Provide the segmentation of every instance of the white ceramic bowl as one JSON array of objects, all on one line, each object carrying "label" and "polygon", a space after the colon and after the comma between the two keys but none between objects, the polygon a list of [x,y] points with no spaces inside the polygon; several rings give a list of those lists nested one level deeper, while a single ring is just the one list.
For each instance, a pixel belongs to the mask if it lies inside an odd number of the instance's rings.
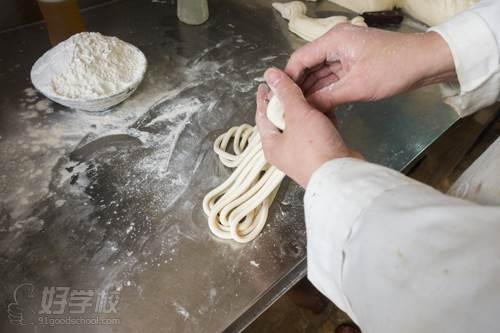
[{"label": "white ceramic bowl", "polygon": [[110,108],[120,103],[126,99],[136,90],[143,79],[147,66],[147,60],[143,53],[136,47],[130,44],[138,53],[139,57],[143,58],[143,66],[137,79],[129,84],[120,91],[112,95],[93,99],[87,99],[67,98],[63,96],[57,95],[45,88],[48,86],[42,83],[39,75],[32,75],[39,71],[40,67],[47,63],[50,53],[49,55],[50,50],[37,60],[33,66],[31,72],[31,79],[34,87],[49,99],[55,102],[73,109],[79,109],[87,111],[102,111]]}]

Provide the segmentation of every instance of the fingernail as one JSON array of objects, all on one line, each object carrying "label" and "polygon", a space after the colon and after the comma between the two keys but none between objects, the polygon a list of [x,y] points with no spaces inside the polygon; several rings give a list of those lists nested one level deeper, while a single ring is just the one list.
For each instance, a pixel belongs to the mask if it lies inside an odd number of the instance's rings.
[{"label": "fingernail", "polygon": [[277,69],[273,68],[271,68],[266,71],[264,76],[265,76],[266,81],[270,86],[274,86],[277,84],[281,77],[280,73]]}]

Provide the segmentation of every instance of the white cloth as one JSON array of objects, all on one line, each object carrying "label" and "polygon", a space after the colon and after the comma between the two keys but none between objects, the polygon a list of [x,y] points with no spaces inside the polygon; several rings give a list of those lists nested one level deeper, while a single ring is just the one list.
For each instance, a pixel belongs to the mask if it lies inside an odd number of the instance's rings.
[{"label": "white cloth", "polygon": [[459,84],[441,84],[442,91],[447,103],[454,107],[461,116],[465,116],[500,100],[500,0],[484,0],[472,8],[459,14],[449,21],[429,29],[438,33],[447,41],[454,59],[458,77]]},{"label": "white cloth", "polygon": [[447,194],[485,205],[495,205],[500,207],[500,139],[497,139],[495,143],[490,146],[470,167],[466,170],[449,190]]},{"label": "white cloth", "polygon": [[[451,189],[451,194],[462,197],[466,200],[443,194],[425,185],[387,168],[359,160],[346,158],[329,161],[314,173],[309,183],[304,200],[308,248],[308,277],[315,286],[355,320],[364,333],[379,332],[489,332],[498,331],[500,324],[500,188],[500,138],[464,174]],[[454,103],[460,115],[466,115],[497,100],[500,88],[498,39],[500,35],[500,1],[485,1],[469,12],[462,14],[434,29],[444,36],[451,48],[459,76],[460,86],[448,100]],[[484,46],[492,41],[496,47]]]}]

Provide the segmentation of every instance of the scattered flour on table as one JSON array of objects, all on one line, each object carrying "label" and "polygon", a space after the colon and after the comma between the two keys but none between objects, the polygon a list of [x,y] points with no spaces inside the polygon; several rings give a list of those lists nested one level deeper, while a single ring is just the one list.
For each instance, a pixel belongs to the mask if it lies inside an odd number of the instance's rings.
[{"label": "scattered flour on table", "polygon": [[146,62],[144,55],[134,46],[115,37],[104,36],[99,33],[91,32],[84,32],[74,35],[56,46],[44,54],[33,66],[32,79],[35,86],[43,93],[73,99],[83,100],[109,97],[122,91],[138,80],[144,73]]},{"label": "scattered flour on table", "polygon": [[[155,134],[135,129],[131,126],[152,107],[162,101],[173,100],[184,91],[200,84],[207,78],[217,75],[219,65],[211,61],[200,61],[196,65],[185,69],[186,81],[172,86],[167,79],[157,79],[166,77],[166,73],[159,72],[145,79],[143,89],[111,111],[98,113],[75,110],[62,110],[57,104],[50,101],[31,87],[25,88],[19,102],[19,115],[25,134],[21,137],[2,136],[0,143],[0,154],[8,157],[0,167],[0,186],[3,190],[0,198],[0,202],[14,219],[30,214],[34,205],[40,200],[54,194],[48,187],[54,176],[59,187],[69,183],[71,174],[64,168],[54,169],[59,158],[74,150],[86,135],[95,139],[115,134],[127,134],[140,140],[145,147],[153,148],[154,153],[141,160],[134,168],[144,178],[154,177],[167,182],[164,178],[168,164],[180,135],[196,113],[208,109],[213,103],[204,106],[196,97],[184,98],[172,108],[165,108],[158,117],[171,121],[168,132]],[[82,194],[86,184],[85,177],[80,177],[71,190],[71,195]],[[162,202],[169,199],[158,196],[155,200]],[[161,121],[155,118],[150,121],[155,124]],[[71,167],[76,165],[71,162],[63,167]],[[81,166],[74,171],[83,170],[85,166]],[[26,202],[20,203],[19,198],[24,198]],[[179,182],[179,179],[172,179],[172,182]]]},{"label": "scattered flour on table", "polygon": [[261,264],[257,263],[253,260],[252,261],[251,259],[250,264],[255,267],[259,267],[260,265]]},{"label": "scattered flour on table", "polygon": [[[224,80],[225,75],[234,73],[232,61],[222,63],[203,59],[210,56],[211,48],[195,59],[175,58],[166,60],[174,62],[182,76],[182,80],[169,81],[171,67],[159,66],[148,72],[140,89],[126,101],[109,111],[96,113],[65,109],[47,99],[31,87],[25,89],[19,99],[18,116],[23,135],[4,135],[0,141],[0,154],[8,157],[0,167],[0,206],[13,220],[30,222],[16,225],[18,232],[12,238],[20,242],[31,228],[35,233],[44,224],[36,219],[38,214],[34,209],[42,201],[52,197],[55,208],[66,209],[77,202],[88,207],[89,213],[106,203],[108,213],[122,209],[117,202],[115,209],[111,203],[92,201],[86,190],[95,185],[91,176],[87,177],[88,162],[69,161],[61,163],[75,148],[92,141],[115,134],[124,134],[137,138],[148,153],[135,160],[129,167],[133,176],[123,191],[132,193],[141,188],[141,183],[152,184],[151,206],[165,208],[174,202],[188,184],[188,177],[181,177],[176,171],[177,165],[169,161],[189,161],[188,150],[176,147],[189,147],[190,123],[201,120],[194,117],[199,113],[209,113],[218,102],[218,95],[200,95],[198,87],[211,80]],[[148,266],[171,262],[178,255],[175,247],[179,237],[185,237],[182,228],[171,233],[172,238],[166,238],[160,254],[149,254],[145,260],[143,255],[126,250],[123,255],[118,255],[121,243],[116,240],[106,244],[92,259],[92,264],[99,267],[108,265],[112,257],[114,269],[107,272],[101,285],[105,289],[126,286],[130,276]],[[147,219],[140,224],[126,223],[122,230],[126,238],[142,242],[141,229],[147,229],[152,221]],[[226,93],[233,94],[247,91],[255,86],[255,81],[244,82],[237,76]],[[202,117],[204,126],[213,127],[219,118],[208,115]],[[106,216],[106,224],[115,223],[123,216],[123,212],[117,215]],[[181,307],[177,309],[182,317],[191,319],[193,315]],[[88,215],[94,220],[88,221],[90,230],[100,216]],[[225,44],[220,42],[216,48],[223,48]],[[140,127],[135,124],[146,119]],[[195,94],[185,93],[192,89]],[[148,120],[147,113],[153,116]]]},{"label": "scattered flour on table", "polygon": [[186,310],[187,309],[178,303],[174,301],[172,303],[176,309],[176,311],[185,321],[189,319],[190,315],[190,313]]},{"label": "scattered flour on table", "polygon": [[[166,172],[170,166],[175,146],[186,126],[191,122],[193,115],[204,110],[209,110],[214,106],[215,101],[206,104],[202,102],[196,97],[191,97],[187,98],[180,98],[178,103],[173,108],[167,107],[160,115],[149,122],[146,126],[152,126],[159,123],[166,122],[174,122],[175,126],[170,128],[167,134],[155,135],[142,132],[142,136],[138,131],[133,132],[136,137],[140,137],[142,142],[148,146],[158,147],[155,154],[143,159],[143,160],[135,166],[140,170],[149,170],[148,174],[162,178],[166,176]],[[172,178],[171,182],[176,182],[177,178]]]}]

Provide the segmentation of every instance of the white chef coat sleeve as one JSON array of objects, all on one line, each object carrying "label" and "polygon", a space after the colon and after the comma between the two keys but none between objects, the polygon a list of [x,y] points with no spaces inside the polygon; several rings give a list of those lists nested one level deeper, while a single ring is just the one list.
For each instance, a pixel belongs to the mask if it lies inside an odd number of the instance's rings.
[{"label": "white chef coat sleeve", "polygon": [[314,173],[308,185],[305,196],[305,209],[308,259],[308,277],[316,287],[356,321],[364,332],[419,332],[426,331],[469,332],[498,326],[500,322],[497,313],[500,303],[498,284],[500,277],[500,207],[484,206],[445,195],[425,185],[387,168],[356,159],[345,158],[329,161]]},{"label": "white chef coat sleeve", "polygon": [[460,116],[466,116],[480,109],[490,105],[500,100],[500,52],[499,48],[500,42],[500,0],[484,0],[469,10],[460,13],[445,23],[433,27],[429,30],[439,33],[446,41],[451,51],[454,61],[459,83],[442,84],[441,88],[446,102],[452,106]]}]

